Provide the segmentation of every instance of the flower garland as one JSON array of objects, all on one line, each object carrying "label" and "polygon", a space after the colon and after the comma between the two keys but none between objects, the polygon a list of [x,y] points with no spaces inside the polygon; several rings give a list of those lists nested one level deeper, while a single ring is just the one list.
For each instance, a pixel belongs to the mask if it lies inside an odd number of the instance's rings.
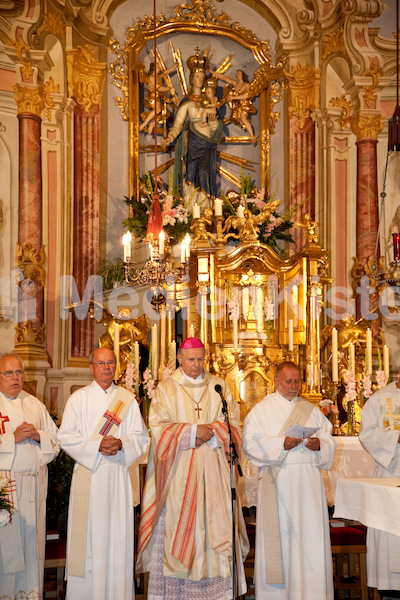
[{"label": "flower garland", "polygon": [[6,526],[11,520],[12,513],[14,512],[14,505],[10,502],[9,489],[11,485],[11,480],[1,476],[0,481],[0,527]]}]

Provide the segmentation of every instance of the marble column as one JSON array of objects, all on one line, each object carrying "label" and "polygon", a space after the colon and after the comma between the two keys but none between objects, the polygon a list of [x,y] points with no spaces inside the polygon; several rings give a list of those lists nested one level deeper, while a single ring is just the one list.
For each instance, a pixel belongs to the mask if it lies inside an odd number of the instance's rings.
[{"label": "marble column", "polygon": [[[295,213],[294,217],[296,221],[300,221],[302,217],[305,213],[310,213],[313,220],[315,216],[315,124],[311,117],[307,117],[304,121],[304,126],[300,128],[298,118],[292,118],[290,124],[290,206],[291,208],[304,202]],[[296,244],[291,244],[291,253],[296,252],[302,248],[304,244],[304,238],[301,230],[297,228],[291,232]]]},{"label": "marble column", "polygon": [[[76,102],[74,117],[74,215],[73,238],[73,275],[80,298],[82,299],[90,277],[97,274],[100,258],[100,135],[100,111],[103,85],[105,80],[107,64],[97,62],[94,49],[87,45],[67,52],[68,93]],[[95,337],[95,324],[87,312],[85,319],[79,320],[74,313],[72,319],[71,357],[77,359],[86,359],[97,344]]]},{"label": "marble column", "polygon": [[[377,154],[377,137],[383,126],[383,119],[381,115],[360,112],[354,116],[351,122],[351,129],[357,138],[356,144],[357,148],[357,200],[356,235],[356,250],[358,261],[365,267],[369,258],[375,255],[379,219],[378,214]],[[374,309],[378,301],[376,294],[370,298],[370,310]],[[358,295],[356,302],[357,319],[361,317],[360,307],[360,299]]]},{"label": "marble column", "polygon": [[44,269],[45,257],[42,241],[42,184],[41,161],[41,113],[44,107],[44,102],[41,87],[29,84],[17,84],[13,87],[18,108],[19,132],[19,209],[18,238],[16,259],[20,272],[18,308],[18,321],[15,338],[15,349],[24,359],[47,360],[45,349],[44,298],[45,273]]}]

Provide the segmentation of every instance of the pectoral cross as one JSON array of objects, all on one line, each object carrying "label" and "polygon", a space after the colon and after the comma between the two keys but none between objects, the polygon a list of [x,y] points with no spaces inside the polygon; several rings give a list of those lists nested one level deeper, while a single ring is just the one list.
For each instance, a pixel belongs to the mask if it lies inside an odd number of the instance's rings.
[{"label": "pectoral cross", "polygon": [[200,401],[198,402],[197,403],[194,399],[193,401],[195,402],[196,406],[194,410],[197,412],[197,419],[201,418],[200,417],[200,411],[202,410],[200,406],[199,405]]},{"label": "pectoral cross", "polygon": [[0,412],[0,435],[3,434],[5,434],[5,428],[4,424],[5,422],[9,422],[9,418],[8,416],[4,416],[4,418]]}]

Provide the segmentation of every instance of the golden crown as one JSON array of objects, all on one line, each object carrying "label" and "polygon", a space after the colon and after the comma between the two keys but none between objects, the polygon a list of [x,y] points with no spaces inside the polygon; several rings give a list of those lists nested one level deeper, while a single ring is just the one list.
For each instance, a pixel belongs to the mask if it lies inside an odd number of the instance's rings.
[{"label": "golden crown", "polygon": [[205,54],[201,55],[199,48],[196,48],[196,55],[190,56],[187,60],[187,64],[191,73],[198,71],[204,72],[208,68],[209,64],[208,58]]}]

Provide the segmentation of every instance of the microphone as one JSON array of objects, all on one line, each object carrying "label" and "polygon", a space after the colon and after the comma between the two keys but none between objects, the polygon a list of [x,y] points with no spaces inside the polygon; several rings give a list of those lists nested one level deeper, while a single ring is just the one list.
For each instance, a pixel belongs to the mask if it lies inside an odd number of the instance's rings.
[{"label": "microphone", "polygon": [[220,395],[222,403],[223,408],[223,412],[226,413],[227,411],[227,403],[222,392],[222,388],[220,384],[216,384],[214,390]]}]

